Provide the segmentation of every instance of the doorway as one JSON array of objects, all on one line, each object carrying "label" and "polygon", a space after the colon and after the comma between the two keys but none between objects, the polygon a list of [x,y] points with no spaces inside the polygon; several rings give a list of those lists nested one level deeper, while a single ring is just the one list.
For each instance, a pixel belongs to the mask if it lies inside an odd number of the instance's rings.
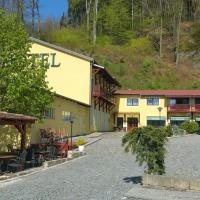
[{"label": "doorway", "polygon": [[127,118],[127,131],[130,131],[134,128],[138,127],[138,118],[136,117],[130,117],[132,118]]}]

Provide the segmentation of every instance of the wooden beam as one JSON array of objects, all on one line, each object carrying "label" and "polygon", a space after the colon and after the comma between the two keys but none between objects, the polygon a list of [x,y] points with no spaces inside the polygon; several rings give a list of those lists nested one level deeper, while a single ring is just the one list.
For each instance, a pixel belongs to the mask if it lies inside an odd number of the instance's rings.
[{"label": "wooden beam", "polygon": [[16,129],[17,128],[21,135],[21,150],[24,150],[26,147],[26,124],[22,124],[18,125],[20,124],[15,124]]},{"label": "wooden beam", "polygon": [[25,150],[26,148],[26,126],[24,123],[22,126],[23,134],[21,136],[21,150]]}]

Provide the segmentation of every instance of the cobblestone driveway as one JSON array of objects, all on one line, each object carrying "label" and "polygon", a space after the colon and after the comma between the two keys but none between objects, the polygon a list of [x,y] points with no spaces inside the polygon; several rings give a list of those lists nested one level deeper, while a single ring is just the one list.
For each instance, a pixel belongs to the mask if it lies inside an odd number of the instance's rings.
[{"label": "cobblestone driveway", "polygon": [[187,136],[183,137],[175,138],[170,139],[168,143],[168,152],[166,160],[166,173],[169,175],[174,175],[182,177],[191,178],[200,178],[200,136],[198,135],[190,135],[192,136]]},{"label": "cobblestone driveway", "polygon": [[[139,179],[138,177],[143,174],[143,169],[137,166],[132,155],[124,153],[121,142],[122,133],[109,133],[102,136],[102,140],[87,147],[86,149],[88,156],[68,163],[63,165],[52,168],[37,174],[21,178],[15,181],[9,182],[5,184],[0,184],[0,200],[80,200],[118,200],[133,187],[138,185],[132,183],[138,183]],[[193,136],[170,139],[168,145],[168,152],[166,160],[166,171],[168,175],[174,175],[190,177],[200,177],[200,136],[195,135]]]},{"label": "cobblestone driveway", "polygon": [[[102,136],[102,140],[87,147],[86,149],[88,156],[54,168],[49,169],[46,171],[33,175],[21,178],[14,182],[7,183],[3,185],[0,184],[0,200],[43,200],[105,200],[120,199],[127,191],[133,187],[133,181],[137,181],[138,176],[142,176],[143,169],[139,168],[135,162],[132,155],[124,153],[121,144],[121,139],[122,133],[109,133]],[[135,180],[131,177],[136,177]]]}]

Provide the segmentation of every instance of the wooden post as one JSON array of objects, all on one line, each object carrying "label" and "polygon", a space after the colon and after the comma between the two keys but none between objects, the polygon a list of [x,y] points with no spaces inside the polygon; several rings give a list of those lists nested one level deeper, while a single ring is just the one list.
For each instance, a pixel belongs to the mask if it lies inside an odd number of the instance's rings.
[{"label": "wooden post", "polygon": [[25,150],[26,148],[26,125],[24,124],[22,124],[22,128],[21,139],[21,150]]}]

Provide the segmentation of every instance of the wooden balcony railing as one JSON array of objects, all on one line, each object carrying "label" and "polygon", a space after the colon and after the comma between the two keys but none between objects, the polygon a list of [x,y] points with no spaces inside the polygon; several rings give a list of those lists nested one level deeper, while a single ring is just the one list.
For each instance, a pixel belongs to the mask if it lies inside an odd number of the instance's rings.
[{"label": "wooden balcony railing", "polygon": [[174,105],[168,105],[168,112],[200,112],[200,104],[176,104]]},{"label": "wooden balcony railing", "polygon": [[95,97],[101,97],[112,104],[115,104],[115,98],[113,96],[112,92],[105,91],[100,85],[94,85],[92,91],[92,96]]},{"label": "wooden balcony railing", "polygon": [[191,111],[194,112],[200,112],[200,104],[191,104]]},{"label": "wooden balcony railing", "polygon": [[191,105],[189,104],[177,104],[173,105],[168,105],[168,111],[171,112],[190,112],[191,110]]},{"label": "wooden balcony railing", "polygon": [[97,97],[104,96],[104,92],[100,85],[94,85],[92,91],[92,96]]}]

